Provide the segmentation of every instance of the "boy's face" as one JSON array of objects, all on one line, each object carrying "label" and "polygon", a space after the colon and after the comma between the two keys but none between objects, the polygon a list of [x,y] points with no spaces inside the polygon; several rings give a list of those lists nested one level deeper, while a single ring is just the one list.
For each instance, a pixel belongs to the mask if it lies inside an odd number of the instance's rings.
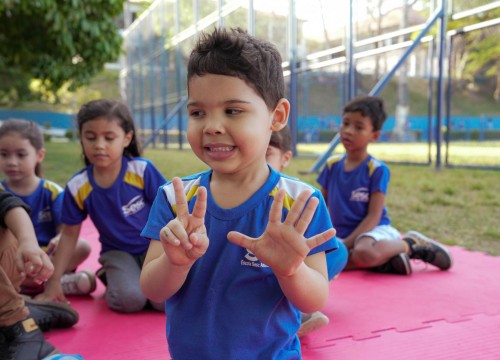
[{"label": "boy's face", "polygon": [[280,129],[286,124],[288,112],[283,120],[279,110],[270,111],[261,97],[244,81],[236,77],[210,74],[202,76],[194,76],[189,81],[188,120],[187,137],[194,153],[215,172],[227,174],[232,174],[247,170],[251,172],[262,171],[267,168],[265,156],[271,133]]},{"label": "boy's face", "polygon": [[289,162],[292,157],[292,151],[287,151],[283,152],[282,150],[277,147],[269,145],[267,149],[266,156],[266,160],[269,165],[278,172],[282,172],[283,169],[287,166]]},{"label": "boy's face", "polygon": [[378,140],[381,131],[374,131],[370,116],[364,116],[359,112],[348,112],[344,113],[340,129],[340,139],[347,152],[366,149],[369,143]]}]

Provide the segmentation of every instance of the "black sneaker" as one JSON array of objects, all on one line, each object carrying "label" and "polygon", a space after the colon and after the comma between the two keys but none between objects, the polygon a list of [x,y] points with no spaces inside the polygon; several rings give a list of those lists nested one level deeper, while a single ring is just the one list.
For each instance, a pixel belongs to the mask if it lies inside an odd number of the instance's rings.
[{"label": "black sneaker", "polygon": [[0,360],[39,360],[51,355],[57,354],[60,352],[46,341],[43,334],[35,322],[33,318],[29,317],[24,320],[18,322],[10,326],[0,328]]},{"label": "black sneaker", "polygon": [[412,274],[412,269],[409,256],[405,253],[400,253],[390,259],[384,264],[370,269],[373,271],[381,273],[387,273],[404,275],[408,275]]},{"label": "black sneaker", "polygon": [[451,255],[447,248],[443,245],[434,240],[431,239],[416,231],[410,231],[403,235],[403,240],[407,242],[410,248],[410,258],[423,260],[425,262],[433,265],[442,270],[447,270],[452,266],[453,260]]},{"label": "black sneaker", "polygon": [[34,319],[36,323],[42,331],[47,331],[53,328],[69,328],[78,322],[79,318],[79,314],[67,304],[53,301],[42,301],[29,299],[24,301],[30,312],[30,317]]}]

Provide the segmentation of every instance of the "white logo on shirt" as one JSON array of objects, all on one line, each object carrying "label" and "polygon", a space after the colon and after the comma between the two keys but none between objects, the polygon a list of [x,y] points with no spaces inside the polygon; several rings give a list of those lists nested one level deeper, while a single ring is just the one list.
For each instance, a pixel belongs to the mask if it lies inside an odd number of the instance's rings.
[{"label": "white logo on shirt", "polygon": [[52,220],[52,216],[50,207],[47,206],[38,213],[38,223],[49,222],[53,221]]},{"label": "white logo on shirt", "polygon": [[369,193],[368,188],[364,187],[360,187],[360,188],[353,190],[351,193],[350,201],[361,202],[369,202]]},{"label": "white logo on shirt", "polygon": [[134,214],[138,212],[145,207],[145,202],[142,196],[143,195],[137,195],[129,201],[129,203],[123,206],[122,207],[123,214],[126,216],[129,216]]},{"label": "white logo on shirt", "polygon": [[241,260],[241,265],[244,266],[257,267],[262,268],[269,267],[263,263],[252,253],[247,249],[247,253],[244,258],[247,260]]}]

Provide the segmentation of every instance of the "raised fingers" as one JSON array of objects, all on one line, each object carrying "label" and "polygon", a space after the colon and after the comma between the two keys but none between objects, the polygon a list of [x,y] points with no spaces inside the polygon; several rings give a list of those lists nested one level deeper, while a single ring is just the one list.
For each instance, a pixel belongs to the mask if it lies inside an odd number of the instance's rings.
[{"label": "raised fingers", "polygon": [[284,222],[284,223],[288,225],[295,226],[295,225],[300,218],[307,201],[311,194],[311,190],[303,190],[299,195],[292,206]]},{"label": "raised fingers", "polygon": [[309,248],[312,249],[324,243],[335,236],[336,232],[335,228],[331,228],[327,230],[310,238],[306,240],[306,242]]},{"label": "raised fingers", "polygon": [[272,223],[279,223],[281,222],[282,212],[283,202],[285,194],[285,191],[281,188],[275,195],[270,211],[269,216],[269,222]]},{"label": "raised fingers", "polygon": [[184,190],[181,179],[175,176],[172,180],[175,196],[177,212],[177,216],[178,218],[182,218],[187,215],[189,214],[188,207],[187,199]]},{"label": "raised fingers", "polygon": [[200,219],[204,221],[207,205],[207,192],[205,188],[206,187],[199,187],[198,190],[197,198],[192,212],[192,216],[197,219]]},{"label": "raised fingers", "polygon": [[296,230],[303,236],[308,227],[313,217],[317,207],[319,203],[319,199],[315,197],[311,197],[307,203],[306,207],[303,211],[296,223]]}]

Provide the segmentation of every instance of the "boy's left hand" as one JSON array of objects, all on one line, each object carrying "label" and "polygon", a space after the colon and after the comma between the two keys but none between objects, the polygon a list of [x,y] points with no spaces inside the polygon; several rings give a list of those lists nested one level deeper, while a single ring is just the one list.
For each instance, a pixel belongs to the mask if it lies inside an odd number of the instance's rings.
[{"label": "boy's left hand", "polygon": [[309,199],[312,191],[306,190],[302,192],[292,206],[284,222],[281,222],[283,203],[286,192],[282,189],[277,192],[270,211],[268,224],[264,233],[258,238],[252,238],[238,232],[232,231],[228,233],[228,240],[235,244],[245,248],[251,252],[261,261],[272,268],[274,272],[277,276],[290,276],[294,275],[297,269],[303,262],[310,250],[324,243],[335,235],[335,230],[332,228],[327,230],[308,239],[303,236],[312,219],[319,202],[317,198],[313,197]]}]

